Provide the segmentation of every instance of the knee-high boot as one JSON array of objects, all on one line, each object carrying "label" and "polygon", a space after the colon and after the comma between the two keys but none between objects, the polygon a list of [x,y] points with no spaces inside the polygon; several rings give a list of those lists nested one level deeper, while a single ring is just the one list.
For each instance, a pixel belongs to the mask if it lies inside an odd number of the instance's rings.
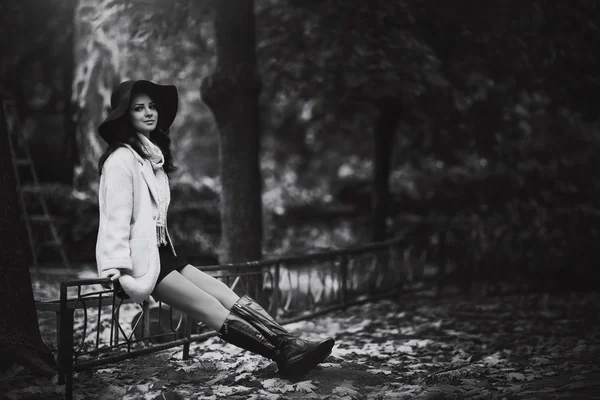
[{"label": "knee-high boot", "polygon": [[260,332],[274,347],[279,353],[276,361],[281,374],[290,376],[297,375],[302,375],[310,371],[329,356],[335,342],[333,338],[326,338],[320,341],[310,341],[301,339],[293,335],[283,327],[274,319],[257,303],[247,296],[242,296],[234,305],[231,309],[231,311],[244,319]]},{"label": "knee-high boot", "polygon": [[246,350],[277,362],[279,359],[279,351],[255,328],[249,323],[237,315],[230,313],[219,330],[218,335],[221,339],[229,343]]}]

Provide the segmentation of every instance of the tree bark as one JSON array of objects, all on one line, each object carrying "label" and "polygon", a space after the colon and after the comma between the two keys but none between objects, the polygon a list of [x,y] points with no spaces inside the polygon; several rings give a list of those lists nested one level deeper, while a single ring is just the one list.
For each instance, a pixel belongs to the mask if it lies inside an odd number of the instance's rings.
[{"label": "tree bark", "polygon": [[[218,127],[220,141],[219,146],[221,189],[221,206],[222,246],[220,257],[220,263],[233,263],[258,260],[262,258],[262,181],[259,163],[260,136],[259,131],[259,108],[258,97],[260,90],[260,79],[257,72],[256,61],[255,23],[253,1],[245,0],[220,0],[215,7],[215,24],[217,56],[217,64],[214,74],[203,80],[200,88],[203,100],[212,111]],[[259,281],[247,281],[248,289],[255,297],[259,296]]]},{"label": "tree bark", "polygon": [[52,376],[55,372],[55,362],[52,354],[41,338],[35,306],[26,250],[27,243],[25,227],[21,219],[21,212],[19,208],[14,171],[10,152],[4,106],[0,97],[0,372],[5,370],[15,363],[26,366],[34,373],[45,376]]},{"label": "tree bark", "polygon": [[372,233],[371,241],[376,242],[385,240],[387,235],[386,221],[389,207],[389,183],[391,164],[392,147],[394,135],[400,121],[401,111],[399,103],[391,98],[384,98],[379,101],[378,107],[380,111],[380,117],[375,131],[374,162],[373,198],[372,211]]}]

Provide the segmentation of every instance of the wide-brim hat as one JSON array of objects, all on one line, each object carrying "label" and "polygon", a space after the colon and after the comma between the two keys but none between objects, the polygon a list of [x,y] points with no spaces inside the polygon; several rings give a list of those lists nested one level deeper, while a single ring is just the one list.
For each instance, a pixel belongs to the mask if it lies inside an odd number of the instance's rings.
[{"label": "wide-brim hat", "polygon": [[127,114],[130,104],[132,94],[140,93],[144,93],[151,97],[154,102],[158,104],[159,109],[158,122],[158,126],[164,130],[167,130],[173,122],[176,116],[178,108],[178,93],[176,87],[172,85],[160,85],[150,81],[144,80],[129,80],[120,83],[111,95],[111,106],[112,110],[102,123],[98,126],[98,131],[101,137],[108,143],[115,123],[121,118]]}]

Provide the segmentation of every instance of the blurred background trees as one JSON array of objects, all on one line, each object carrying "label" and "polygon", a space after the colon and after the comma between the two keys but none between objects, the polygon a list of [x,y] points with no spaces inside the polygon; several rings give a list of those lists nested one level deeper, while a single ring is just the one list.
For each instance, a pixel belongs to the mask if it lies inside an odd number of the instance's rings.
[{"label": "blurred background trees", "polygon": [[[597,3],[590,0],[548,2],[543,0],[482,3],[472,0],[442,3],[430,0],[357,2],[349,0],[256,0],[254,10],[256,30],[256,62],[261,84],[259,101],[260,159],[264,229],[263,252],[269,255],[350,245],[402,235],[414,235],[413,250],[432,259],[432,248],[443,235],[450,269],[482,280],[509,276],[516,280],[567,275],[585,281],[597,276],[593,263],[598,221],[598,123],[600,14]],[[225,184],[219,177],[219,146],[218,121],[203,102],[199,86],[219,69],[214,1],[82,0],[51,6],[36,27],[50,33],[21,36],[22,46],[3,39],[2,45],[11,55],[2,66],[4,81],[35,83],[43,78],[18,76],[34,59],[51,60],[47,54],[33,49],[42,36],[69,61],[67,48],[75,50],[66,72],[54,73],[73,84],[61,93],[63,104],[73,104],[62,114],[75,116],[72,127],[66,122],[60,133],[75,156],[71,164],[75,198],[67,186],[51,186],[55,212],[69,215],[71,223],[63,227],[76,259],[85,260],[93,255],[96,179],[95,163],[103,147],[95,128],[106,114],[111,88],[122,79],[145,78],[177,84],[181,95],[180,113],[172,129],[178,171],[173,178],[173,228],[180,244],[208,263],[220,254],[219,196]],[[5,21],[20,28],[35,18],[16,5],[9,12],[22,17]],[[49,136],[46,128],[31,132],[32,146]],[[46,161],[40,154],[40,165],[65,159],[61,153]],[[57,22],[73,14],[72,24]],[[58,71],[54,65],[41,71]],[[47,182],[61,181],[49,176]]]}]

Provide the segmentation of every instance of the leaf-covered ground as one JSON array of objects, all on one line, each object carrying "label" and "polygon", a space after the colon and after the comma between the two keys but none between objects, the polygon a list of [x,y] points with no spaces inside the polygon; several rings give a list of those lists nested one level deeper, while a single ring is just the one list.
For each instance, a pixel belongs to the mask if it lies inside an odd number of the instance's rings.
[{"label": "leaf-covered ground", "polygon": [[[75,376],[74,399],[390,399],[600,399],[600,294],[570,294],[566,295],[527,295],[477,298],[455,297],[436,299],[429,296],[408,296],[357,306],[309,321],[288,325],[289,329],[309,339],[331,334],[338,340],[333,354],[321,367],[294,381],[279,378],[273,363],[215,339],[192,345],[191,359],[183,361],[178,348],[81,373]],[[8,399],[42,399],[61,398],[64,388],[56,385],[56,380],[33,379],[21,368],[13,368],[0,381],[0,389]]]}]

